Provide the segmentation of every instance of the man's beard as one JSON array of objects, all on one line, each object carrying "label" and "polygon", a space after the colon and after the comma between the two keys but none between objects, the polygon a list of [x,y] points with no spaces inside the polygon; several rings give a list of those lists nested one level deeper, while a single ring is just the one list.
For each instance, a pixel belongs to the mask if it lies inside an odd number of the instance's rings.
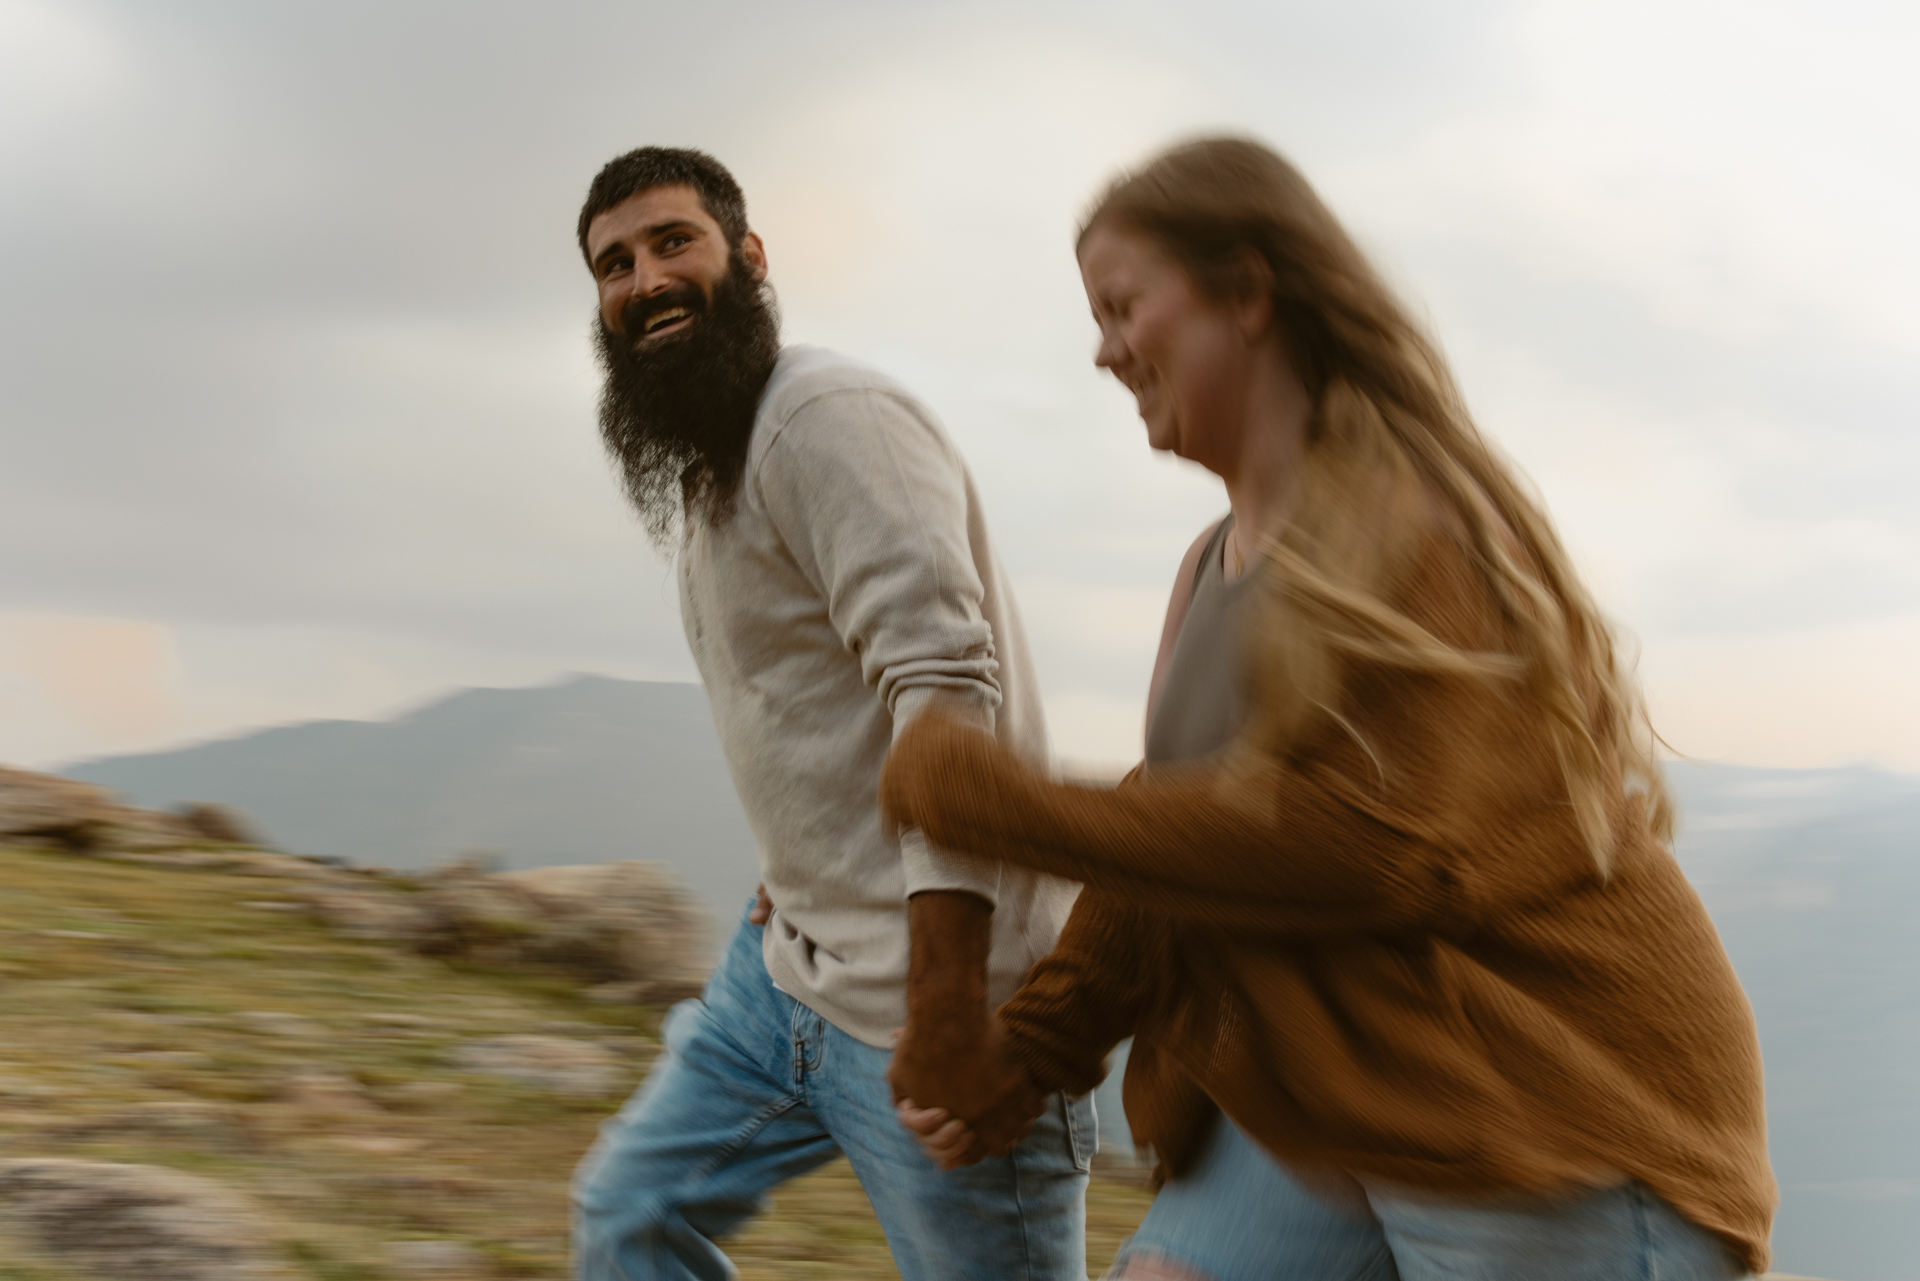
[{"label": "man's beard", "polygon": [[[727,274],[714,286],[711,301],[691,281],[661,295],[631,301],[622,313],[624,337],[597,318],[597,355],[605,377],[598,413],[603,441],[622,469],[624,486],[655,545],[670,547],[681,520],[723,524],[732,514],[758,404],[779,354],[779,316],[770,287],[755,281],[743,256],[733,253]],[[692,314],[682,331],[645,344],[636,341],[649,317],[678,306]]]}]

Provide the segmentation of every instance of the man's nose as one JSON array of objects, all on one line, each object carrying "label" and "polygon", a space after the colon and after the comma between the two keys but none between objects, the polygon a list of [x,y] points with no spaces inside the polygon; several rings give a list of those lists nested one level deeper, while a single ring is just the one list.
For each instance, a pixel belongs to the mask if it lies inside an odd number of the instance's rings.
[{"label": "man's nose", "polygon": [[1096,367],[1111,370],[1115,370],[1124,358],[1124,354],[1117,339],[1107,334],[1103,333],[1096,345],[1094,360]]},{"label": "man's nose", "polygon": [[634,298],[646,298],[659,293],[671,284],[671,280],[660,264],[647,257],[640,257],[635,263],[629,279],[629,297]]}]

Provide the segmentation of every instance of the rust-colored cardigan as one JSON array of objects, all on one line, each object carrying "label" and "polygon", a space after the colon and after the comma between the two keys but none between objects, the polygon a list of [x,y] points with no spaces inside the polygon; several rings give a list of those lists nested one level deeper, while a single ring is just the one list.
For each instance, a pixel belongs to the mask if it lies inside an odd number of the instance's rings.
[{"label": "rust-colored cardigan", "polygon": [[[1115,790],[1055,783],[981,735],[931,712],[903,733],[882,776],[882,805],[936,843],[1083,881],[1087,885],[1057,946],[999,1013],[1036,1080],[1044,1089],[1090,1090],[1118,1041],[1135,1036],[1124,1092],[1131,1129],[1176,1175],[1191,1158],[1214,1104],[1282,1160],[1445,1193],[1563,1192],[1635,1178],[1727,1244],[1753,1272],[1765,1270],[1775,1189],[1765,1149],[1760,1059],[1751,1012],[1703,906],[1633,800],[1618,798],[1612,875],[1601,879],[1578,833],[1544,722],[1517,697],[1472,680],[1356,668],[1342,706],[1354,733],[1331,724],[1285,762],[1269,761],[1229,785],[1219,763],[1156,768]],[[1466,649],[1498,648],[1505,634],[1490,598],[1453,539],[1435,534],[1424,545],[1394,602],[1428,630]]]}]

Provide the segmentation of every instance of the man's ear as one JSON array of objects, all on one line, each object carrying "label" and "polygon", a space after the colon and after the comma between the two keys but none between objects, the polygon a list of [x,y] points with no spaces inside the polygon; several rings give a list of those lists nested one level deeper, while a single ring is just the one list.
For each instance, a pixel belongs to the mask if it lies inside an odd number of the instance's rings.
[{"label": "man's ear", "polygon": [[762,240],[755,232],[749,231],[743,237],[740,252],[752,270],[752,276],[756,283],[763,282],[768,274],[768,264]]}]

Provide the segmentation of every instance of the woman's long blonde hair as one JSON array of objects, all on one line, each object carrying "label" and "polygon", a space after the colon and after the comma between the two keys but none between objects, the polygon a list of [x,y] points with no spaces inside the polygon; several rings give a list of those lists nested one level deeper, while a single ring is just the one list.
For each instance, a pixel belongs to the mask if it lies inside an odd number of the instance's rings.
[{"label": "woman's long blonde hair", "polygon": [[[1580,832],[1601,874],[1610,871],[1615,803],[1624,787],[1645,793],[1648,820],[1659,839],[1671,839],[1671,810],[1638,684],[1616,659],[1614,640],[1537,500],[1477,430],[1434,343],[1414,323],[1306,180],[1281,156],[1253,141],[1223,137],[1183,144],[1115,182],[1098,200],[1080,235],[1106,224],[1145,234],[1186,269],[1204,294],[1222,300],[1269,287],[1277,330],[1314,406],[1302,460],[1297,508],[1284,533],[1264,540],[1274,600],[1286,611],[1286,625],[1259,629],[1252,661],[1257,697],[1245,740],[1265,752],[1284,755],[1319,716],[1338,720],[1343,671],[1353,659],[1434,674],[1516,683],[1544,710]],[[1432,516],[1435,497],[1462,536],[1516,640],[1517,654],[1469,652],[1447,643],[1389,604],[1384,594]]]}]

